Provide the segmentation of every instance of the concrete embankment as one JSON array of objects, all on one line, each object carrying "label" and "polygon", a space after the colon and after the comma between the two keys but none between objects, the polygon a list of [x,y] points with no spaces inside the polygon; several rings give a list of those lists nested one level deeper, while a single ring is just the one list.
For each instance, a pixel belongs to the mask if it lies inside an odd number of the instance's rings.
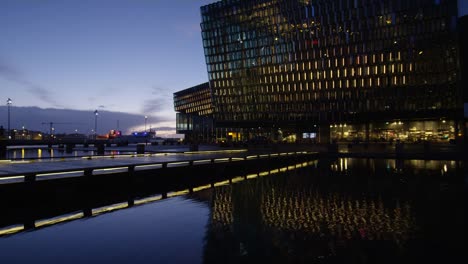
[{"label": "concrete embankment", "polygon": [[464,158],[465,150],[462,145],[443,143],[429,143],[427,142],[419,143],[353,143],[322,144],[288,144],[266,145],[260,145],[252,146],[248,149],[260,151],[267,149],[284,152],[293,151],[308,151],[317,152],[324,156],[372,158],[407,159],[442,160],[461,160]]}]

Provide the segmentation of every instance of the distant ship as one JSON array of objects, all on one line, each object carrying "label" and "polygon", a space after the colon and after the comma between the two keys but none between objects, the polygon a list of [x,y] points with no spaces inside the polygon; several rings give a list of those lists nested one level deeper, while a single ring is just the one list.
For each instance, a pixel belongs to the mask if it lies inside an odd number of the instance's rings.
[{"label": "distant ship", "polygon": [[135,137],[142,138],[154,138],[156,135],[156,131],[151,131],[152,130],[148,131],[138,132],[134,132],[131,134]]},{"label": "distant ship", "polygon": [[96,138],[97,139],[105,140],[110,139],[114,139],[118,138],[122,136],[122,132],[119,130],[110,130],[107,134],[101,135],[97,135]]}]

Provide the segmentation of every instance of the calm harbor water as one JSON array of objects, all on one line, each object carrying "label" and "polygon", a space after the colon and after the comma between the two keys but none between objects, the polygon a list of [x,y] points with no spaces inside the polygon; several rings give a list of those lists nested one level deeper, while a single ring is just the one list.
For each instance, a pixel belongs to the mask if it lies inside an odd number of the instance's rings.
[{"label": "calm harbor water", "polygon": [[[27,147],[8,149],[7,153],[5,158],[14,160],[23,159],[59,158],[70,157],[74,157],[91,156],[98,155],[97,151],[94,150],[94,148],[89,149],[85,148],[77,149],[70,152],[65,151],[65,149],[60,149],[56,147],[52,148],[49,148],[42,146],[31,147],[29,146]],[[116,155],[130,153],[130,151],[124,152],[117,150],[109,150],[104,152],[104,155]]]},{"label": "calm harbor water", "polygon": [[443,161],[364,159],[341,158],[334,160],[322,160],[312,163],[308,166],[270,174],[204,190],[188,195],[179,196],[74,221],[0,238],[0,263],[251,263],[261,261],[272,263],[399,263],[439,261],[445,263],[463,253],[464,199],[463,167],[461,162]]}]

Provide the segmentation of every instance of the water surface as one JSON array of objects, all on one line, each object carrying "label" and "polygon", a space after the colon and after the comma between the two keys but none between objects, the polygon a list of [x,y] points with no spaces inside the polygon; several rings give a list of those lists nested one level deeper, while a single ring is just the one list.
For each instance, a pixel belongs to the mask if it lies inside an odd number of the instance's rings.
[{"label": "water surface", "polygon": [[1,263],[245,263],[263,262],[272,263],[406,263],[439,261],[447,264],[457,256],[463,254],[464,203],[463,167],[461,162],[440,161],[367,159],[343,159],[314,161],[307,166],[260,173],[238,178],[239,182],[207,189],[191,194],[166,199],[105,214],[6,237],[0,239]]}]

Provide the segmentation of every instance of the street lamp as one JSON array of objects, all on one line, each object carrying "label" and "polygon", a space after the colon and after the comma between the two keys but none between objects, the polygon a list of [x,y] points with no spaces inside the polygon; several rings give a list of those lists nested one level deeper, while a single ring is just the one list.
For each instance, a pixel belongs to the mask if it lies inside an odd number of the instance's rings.
[{"label": "street lamp", "polygon": [[11,139],[10,132],[10,107],[12,103],[12,101],[9,97],[7,100],[8,114],[8,131],[7,136],[8,134],[8,139]]},{"label": "street lamp", "polygon": [[145,130],[144,130],[146,133],[147,123],[147,118],[149,117],[145,116]]},{"label": "street lamp", "polygon": [[95,117],[95,122],[94,135],[94,139],[96,139],[97,133],[97,124],[98,110],[96,110],[94,111]]}]

